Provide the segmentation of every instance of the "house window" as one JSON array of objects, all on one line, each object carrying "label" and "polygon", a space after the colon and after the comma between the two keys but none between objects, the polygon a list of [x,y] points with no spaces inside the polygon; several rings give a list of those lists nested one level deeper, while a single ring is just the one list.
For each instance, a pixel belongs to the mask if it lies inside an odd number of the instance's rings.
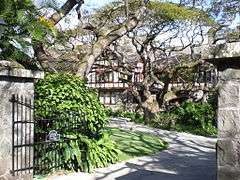
[{"label": "house window", "polygon": [[111,104],[111,95],[110,97],[111,93],[110,92],[106,92],[105,94],[105,98],[104,102],[105,100],[104,104]]},{"label": "house window", "polygon": [[100,92],[99,95],[100,102],[106,105],[115,105],[116,103],[117,96],[116,98],[117,93],[115,92],[109,91],[105,91],[107,92]]}]

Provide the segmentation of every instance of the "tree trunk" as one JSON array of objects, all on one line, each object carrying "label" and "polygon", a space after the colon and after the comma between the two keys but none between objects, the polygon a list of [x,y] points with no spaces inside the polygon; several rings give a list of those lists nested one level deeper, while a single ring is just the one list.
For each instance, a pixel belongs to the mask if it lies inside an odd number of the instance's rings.
[{"label": "tree trunk", "polygon": [[[60,9],[60,10],[54,13],[53,15],[48,19],[54,23],[55,26],[63,17],[64,17],[72,10],[75,5],[79,4],[80,7],[84,2],[84,0],[67,0],[64,4]],[[41,43],[37,43],[39,44],[34,45],[33,49],[38,62],[39,62],[43,69],[51,69],[51,67],[43,67],[45,62],[50,61],[48,60],[53,58],[49,55],[47,55],[43,47],[45,46]]]},{"label": "tree trunk", "polygon": [[162,89],[156,96],[157,101],[160,108],[163,107],[164,101],[164,97],[165,95],[168,91],[169,85],[171,81],[172,78],[171,78],[168,76],[166,80],[165,82],[164,80],[164,85]]},{"label": "tree trunk", "polygon": [[155,117],[156,113],[158,113],[160,109],[159,108],[158,104],[156,100],[156,95],[151,95],[147,97],[147,98],[141,105],[143,109],[144,114],[145,124],[147,124]]}]

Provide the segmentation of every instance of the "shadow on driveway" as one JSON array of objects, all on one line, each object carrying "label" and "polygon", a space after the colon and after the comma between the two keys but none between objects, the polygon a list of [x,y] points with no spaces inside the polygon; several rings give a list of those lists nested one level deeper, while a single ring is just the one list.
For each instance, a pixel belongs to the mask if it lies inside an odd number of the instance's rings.
[{"label": "shadow on driveway", "polygon": [[155,129],[139,126],[130,127],[127,123],[126,126],[119,128],[128,129],[133,129],[139,131],[146,132],[157,135],[169,143],[169,148],[155,155],[151,156],[146,156],[130,160],[124,163],[119,163],[106,168],[97,169],[95,175],[95,180],[165,180],[216,180],[216,174],[217,170],[216,161],[216,155],[215,150],[216,138],[209,138],[182,133],[161,130]]}]

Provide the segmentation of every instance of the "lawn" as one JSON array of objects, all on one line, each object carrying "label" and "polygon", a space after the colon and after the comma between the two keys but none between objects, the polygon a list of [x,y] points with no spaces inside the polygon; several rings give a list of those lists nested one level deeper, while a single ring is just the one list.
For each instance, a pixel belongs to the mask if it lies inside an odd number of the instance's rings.
[{"label": "lawn", "polygon": [[[160,138],[156,136],[150,134],[144,133],[138,131],[134,132],[129,130],[124,130],[116,128],[108,128],[107,130],[110,134],[110,138],[116,142],[119,150],[121,151],[119,158],[119,161],[122,161],[130,159],[135,157],[147,155],[151,155],[156,153],[167,148],[168,144]],[[34,175],[35,179],[42,179],[46,180],[49,175],[50,174],[46,175]],[[59,171],[60,173],[70,173],[67,171],[61,170],[63,171]],[[59,172],[57,171],[52,174],[56,174]]]},{"label": "lawn", "polygon": [[158,152],[167,148],[168,144],[157,136],[152,135],[150,134],[139,132],[134,132],[129,130],[125,130],[114,128],[109,128],[109,131],[112,139],[117,143],[118,147],[122,152],[120,156],[120,161],[126,160],[135,157],[141,156],[154,154]]}]

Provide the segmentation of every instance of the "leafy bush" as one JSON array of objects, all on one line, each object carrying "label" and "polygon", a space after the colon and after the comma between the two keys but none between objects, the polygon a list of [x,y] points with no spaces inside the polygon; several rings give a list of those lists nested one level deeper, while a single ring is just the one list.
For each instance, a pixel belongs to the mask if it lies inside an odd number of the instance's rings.
[{"label": "leafy bush", "polygon": [[64,169],[78,171],[79,169],[82,171],[91,172],[96,168],[104,167],[112,163],[114,163],[118,161],[118,155],[121,151],[117,149],[117,144],[116,146],[115,142],[111,141],[108,134],[106,133],[105,132],[102,138],[98,140],[94,139],[90,139],[85,136],[76,136],[76,140],[69,141],[69,142],[64,144],[64,146],[61,146],[60,151],[62,160],[66,163],[63,164],[65,165]]},{"label": "leafy bush", "polygon": [[[197,103],[185,101],[180,106],[168,111],[159,113],[152,119],[148,123],[149,126],[156,128],[170,130],[176,130],[182,132],[188,132],[194,134],[206,136],[213,135],[217,135],[216,124],[216,118],[215,120],[216,112],[216,104],[215,95],[212,96],[210,103]],[[107,116],[117,117],[121,117],[130,118],[131,121],[138,123],[144,123],[144,118],[141,114],[137,113],[118,110],[119,111],[112,111],[111,109],[107,109]]]},{"label": "leafy bush", "polygon": [[213,125],[214,113],[213,109],[209,104],[205,103],[199,103],[187,102],[187,101],[183,103],[182,102],[181,106],[177,107],[174,112],[178,117],[178,122],[184,125],[190,125],[201,128],[205,128],[206,126]]},{"label": "leafy bush", "polygon": [[203,129],[201,128],[197,128],[193,126],[188,126],[180,124],[176,124],[174,129],[177,131],[182,132],[187,132],[193,134],[204,136],[215,136],[217,133],[217,129],[213,126],[209,126]]},{"label": "leafy bush", "polygon": [[[102,138],[98,139],[91,139],[85,136],[78,134],[68,135],[68,139],[59,142],[47,143],[49,144],[44,146],[41,143],[35,146],[36,149],[35,154],[38,158],[34,160],[37,161],[34,174],[46,174],[56,169],[61,169],[73,171],[79,171],[92,172],[95,168],[104,167],[110,164],[117,162],[121,153],[116,144],[116,143],[109,138],[108,132],[104,132]],[[46,167],[42,169],[42,166],[37,166],[40,164],[47,164],[47,170]]]},{"label": "leafy bush", "polygon": [[177,116],[175,114],[168,112],[160,112],[162,113],[158,113],[149,123],[149,125],[155,128],[165,129],[168,130],[174,128],[175,122],[176,124]]},{"label": "leafy bush", "polygon": [[38,82],[35,87],[35,111],[36,117],[39,118],[42,122],[46,119],[51,119],[50,124],[45,123],[45,127],[36,127],[36,131],[41,138],[41,133],[51,130],[57,130],[61,137],[60,142],[54,144],[54,148],[50,147],[45,148],[46,153],[40,152],[39,160],[51,164],[54,162],[54,154],[60,155],[60,160],[61,168],[69,170],[82,171],[87,171],[89,172],[98,167],[103,167],[110,163],[116,162],[118,159],[118,150],[114,142],[112,142],[104,130],[107,123],[107,118],[104,106],[99,101],[95,92],[87,87],[86,86],[84,81],[79,78],[79,77],[67,74],[48,74],[45,79]]},{"label": "leafy bush", "polygon": [[81,140],[87,145],[87,150],[88,152],[86,157],[88,164],[88,172],[90,172],[95,168],[105,167],[106,166],[113,163],[117,162],[119,159],[119,155],[121,152],[117,147],[116,143],[110,139],[109,134],[106,132],[103,137],[99,140],[98,141],[94,140],[87,139],[87,138]]},{"label": "leafy bush", "polygon": [[48,119],[55,118],[59,123],[55,122],[57,127],[72,123],[68,121],[73,121],[74,116],[74,124],[80,123],[83,127],[81,134],[88,136],[90,138],[97,138],[100,134],[101,129],[107,124],[107,120],[105,110],[103,105],[99,101],[97,96],[95,92],[87,87],[86,88],[85,82],[78,77],[68,74],[48,74],[45,79],[40,81],[36,83],[35,90],[35,103],[36,111],[35,116]]},{"label": "leafy bush", "polygon": [[216,128],[214,127],[215,123],[215,111],[211,105],[207,103],[201,103],[185,102],[180,105],[182,106],[177,107],[174,111],[178,118],[176,124],[177,124],[176,129],[179,130],[186,130],[192,132],[196,134],[205,135],[211,135],[216,134]]}]

